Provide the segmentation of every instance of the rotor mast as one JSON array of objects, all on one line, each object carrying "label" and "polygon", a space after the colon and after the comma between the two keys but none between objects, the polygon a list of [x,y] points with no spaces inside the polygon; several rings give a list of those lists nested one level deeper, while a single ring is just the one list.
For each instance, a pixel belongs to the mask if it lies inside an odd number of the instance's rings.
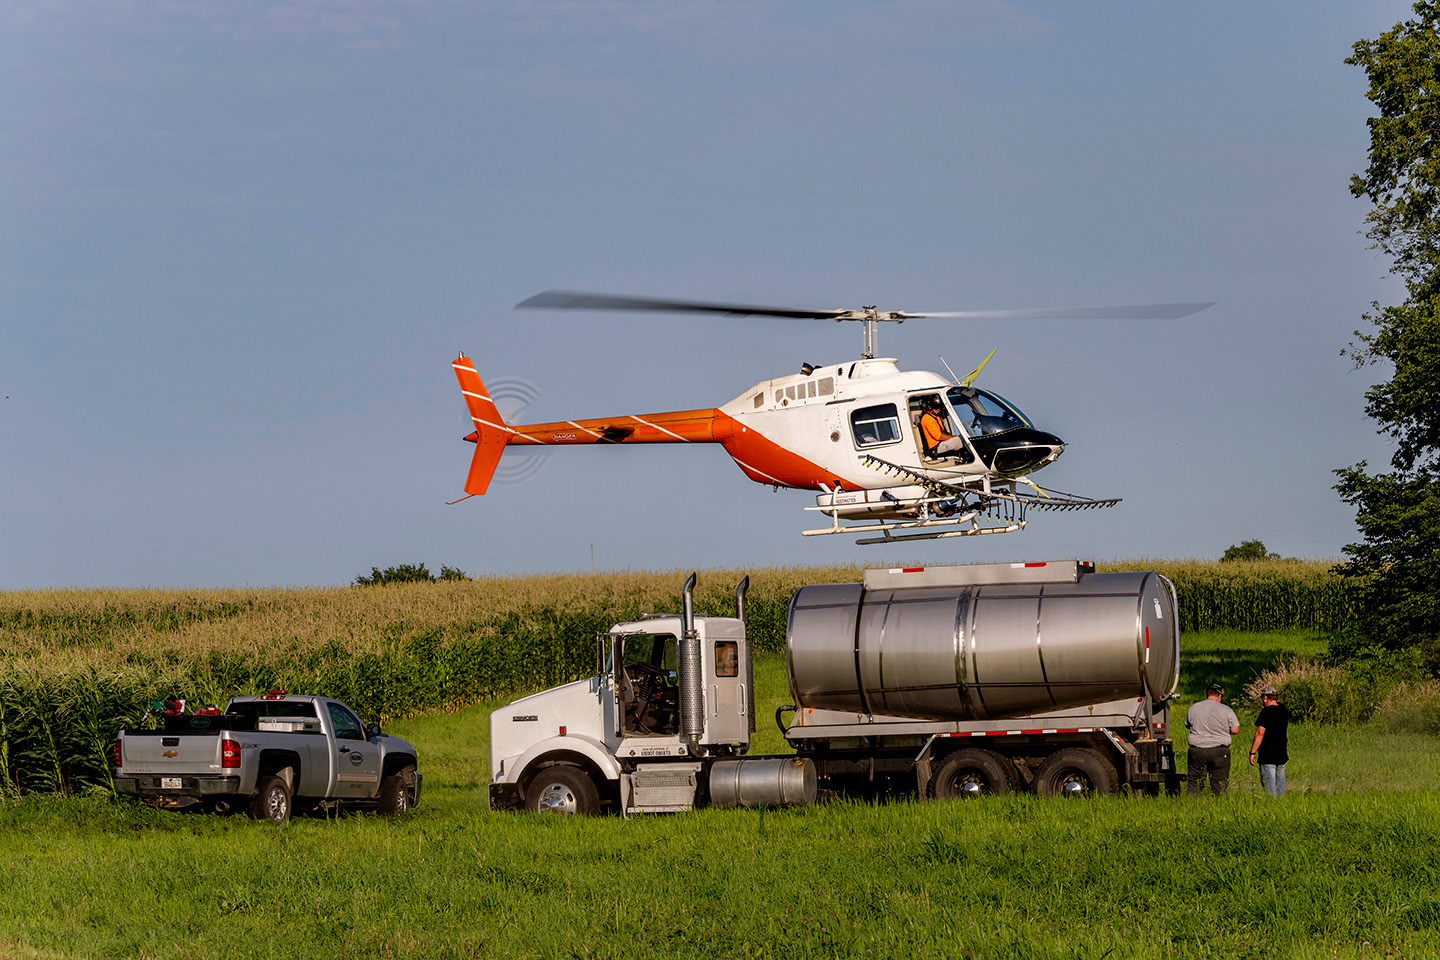
[{"label": "rotor mast", "polygon": [[859,311],[846,311],[834,317],[838,321],[857,321],[862,323],[862,359],[874,359],[878,353],[878,323],[886,321],[903,322],[907,315],[899,312],[880,312],[875,305],[863,306]]}]

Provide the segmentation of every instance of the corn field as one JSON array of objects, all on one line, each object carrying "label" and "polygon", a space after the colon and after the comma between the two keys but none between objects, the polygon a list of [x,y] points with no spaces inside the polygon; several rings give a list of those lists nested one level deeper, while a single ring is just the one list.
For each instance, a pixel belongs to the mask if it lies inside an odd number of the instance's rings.
[{"label": "corn field", "polygon": [[[222,703],[230,696],[274,688],[332,696],[347,702],[368,719],[381,721],[460,706],[520,690],[543,688],[587,675],[593,670],[595,633],[646,612],[675,612],[686,570],[487,578],[371,587],[191,590],[61,590],[0,592],[0,796],[21,792],[110,790],[109,749],[117,729],[146,723],[146,705],[170,695],[193,703]],[[1100,562],[1098,569],[1155,569],[1176,581],[1182,629],[1340,629],[1353,614],[1346,587],[1324,562],[1278,561],[1228,564],[1143,560]],[[861,566],[705,570],[697,588],[696,609],[699,614],[733,615],[735,582],[748,574],[747,631],[759,650],[782,650],[790,595],[803,584],[859,580]]]}]

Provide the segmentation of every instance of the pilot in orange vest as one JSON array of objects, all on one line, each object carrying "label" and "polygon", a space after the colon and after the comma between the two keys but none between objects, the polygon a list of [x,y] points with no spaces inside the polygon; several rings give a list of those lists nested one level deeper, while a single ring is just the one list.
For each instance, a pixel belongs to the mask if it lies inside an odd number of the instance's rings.
[{"label": "pilot in orange vest", "polygon": [[929,455],[936,457],[959,454],[966,449],[964,440],[951,434],[945,429],[940,401],[938,396],[931,395],[924,401],[926,410],[919,421],[925,445]]}]

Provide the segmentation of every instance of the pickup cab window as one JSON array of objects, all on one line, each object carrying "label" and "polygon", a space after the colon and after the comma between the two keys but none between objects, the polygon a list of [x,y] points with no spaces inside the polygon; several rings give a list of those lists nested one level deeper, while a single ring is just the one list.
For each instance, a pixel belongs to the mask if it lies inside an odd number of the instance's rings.
[{"label": "pickup cab window", "polygon": [[357,717],[341,704],[330,702],[327,706],[336,739],[362,740],[366,739],[364,728]]}]

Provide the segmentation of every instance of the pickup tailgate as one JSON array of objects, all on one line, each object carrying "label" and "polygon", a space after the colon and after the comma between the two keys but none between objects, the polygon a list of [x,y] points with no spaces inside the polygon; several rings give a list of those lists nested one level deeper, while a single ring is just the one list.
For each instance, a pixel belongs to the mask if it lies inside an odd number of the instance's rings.
[{"label": "pickup tailgate", "polygon": [[222,772],[222,756],[224,741],[235,736],[227,731],[214,730],[194,733],[179,733],[164,731],[126,732],[121,739],[121,765],[116,771],[116,777],[142,776],[217,775]]}]

